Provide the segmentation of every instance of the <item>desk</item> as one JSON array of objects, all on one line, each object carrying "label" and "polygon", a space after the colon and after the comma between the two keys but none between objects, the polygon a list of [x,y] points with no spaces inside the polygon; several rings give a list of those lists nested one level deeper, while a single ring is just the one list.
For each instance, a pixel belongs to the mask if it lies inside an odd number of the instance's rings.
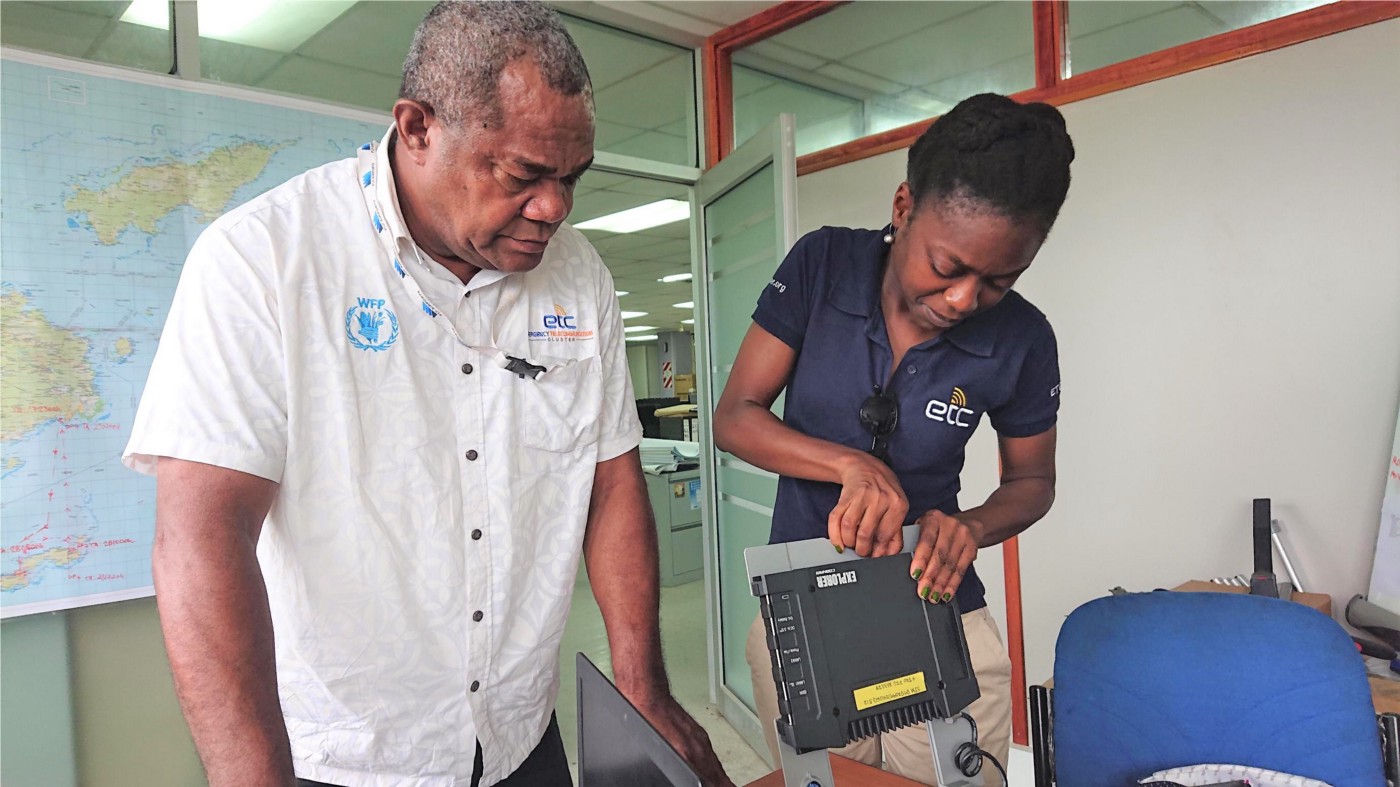
[{"label": "desk", "polygon": [[[831,755],[833,777],[838,787],[922,787],[921,783],[853,761],[838,755]],[[778,770],[751,783],[746,787],[784,787],[782,771]]]}]

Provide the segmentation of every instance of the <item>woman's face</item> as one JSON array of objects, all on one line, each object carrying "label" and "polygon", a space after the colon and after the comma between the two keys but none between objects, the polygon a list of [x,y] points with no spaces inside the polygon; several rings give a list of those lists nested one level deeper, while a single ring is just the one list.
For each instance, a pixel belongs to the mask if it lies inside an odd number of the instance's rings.
[{"label": "woman's face", "polygon": [[929,198],[915,208],[907,182],[896,192],[892,222],[896,231],[889,262],[894,285],[908,315],[919,327],[939,333],[998,303],[1033,260],[1045,237],[1035,221],[1011,218],[983,209],[974,201],[942,201]]}]

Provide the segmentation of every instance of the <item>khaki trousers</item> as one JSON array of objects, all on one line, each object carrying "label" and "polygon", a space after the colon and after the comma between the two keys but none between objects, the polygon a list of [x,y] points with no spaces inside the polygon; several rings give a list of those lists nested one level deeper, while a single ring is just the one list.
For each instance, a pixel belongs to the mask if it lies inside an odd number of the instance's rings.
[{"label": "khaki trousers", "polygon": [[[1006,766],[1010,742],[1010,661],[999,631],[986,607],[961,615],[973,667],[980,688],[980,698],[966,709],[978,725],[978,745]],[[927,785],[937,785],[927,733],[922,724],[854,742],[833,752],[868,765],[886,770]],[[746,642],[746,659],[752,672],[756,711],[775,765],[780,763],[773,720],[778,716],[777,699],[778,695],[760,615],[751,627]],[[983,773],[994,773],[992,766],[984,762]]]}]

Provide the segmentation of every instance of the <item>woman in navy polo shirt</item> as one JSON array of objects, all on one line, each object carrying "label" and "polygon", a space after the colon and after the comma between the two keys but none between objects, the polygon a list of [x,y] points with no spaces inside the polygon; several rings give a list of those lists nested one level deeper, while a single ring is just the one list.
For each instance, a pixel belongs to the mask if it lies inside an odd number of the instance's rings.
[{"label": "woman in navy polo shirt", "polygon": [[[1056,421],[1060,383],[1055,336],[1045,316],[1011,288],[1044,243],[1067,194],[1074,151],[1061,113],[1047,104],[1024,104],[986,93],[967,99],[936,121],[910,148],[906,181],[895,190],[891,224],[881,231],[825,227],[800,239],[764,290],[715,413],[717,446],[780,476],[770,543],[828,536],[838,552],[851,547],[862,556],[895,554],[902,548],[901,526],[920,524],[909,589],[933,604],[957,599],[982,697],[968,709],[979,725],[979,744],[1005,764],[1010,736],[1010,661],[983,599],[984,588],[972,564],[978,550],[1011,538],[1044,516],[1054,498]],[[920,725],[851,744],[841,754],[936,785],[926,734]],[[981,505],[963,510],[957,500],[965,445],[985,413],[998,435],[1002,464],[1001,486]],[[776,758],[776,691],[760,623],[756,620],[747,647],[759,715]],[[785,388],[786,404],[781,421],[769,408]]]}]

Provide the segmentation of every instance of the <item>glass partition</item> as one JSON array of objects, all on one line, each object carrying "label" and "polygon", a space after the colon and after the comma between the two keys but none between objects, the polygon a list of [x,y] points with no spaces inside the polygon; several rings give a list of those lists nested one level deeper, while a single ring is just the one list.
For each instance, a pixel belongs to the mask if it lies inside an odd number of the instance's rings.
[{"label": "glass partition", "polygon": [[1068,4],[1068,46],[1070,75],[1082,73],[1162,50],[1326,4],[1319,0],[1286,1],[1270,0],[1204,0],[1200,2],[1140,2],[1133,0],[1070,0]]},{"label": "glass partition", "polygon": [[1014,93],[1035,86],[1031,2],[891,2],[873,0],[845,5],[746,48],[733,52],[734,138],[737,146],[783,111],[797,115],[797,153],[801,155],[939,115],[965,97],[982,92]]}]

